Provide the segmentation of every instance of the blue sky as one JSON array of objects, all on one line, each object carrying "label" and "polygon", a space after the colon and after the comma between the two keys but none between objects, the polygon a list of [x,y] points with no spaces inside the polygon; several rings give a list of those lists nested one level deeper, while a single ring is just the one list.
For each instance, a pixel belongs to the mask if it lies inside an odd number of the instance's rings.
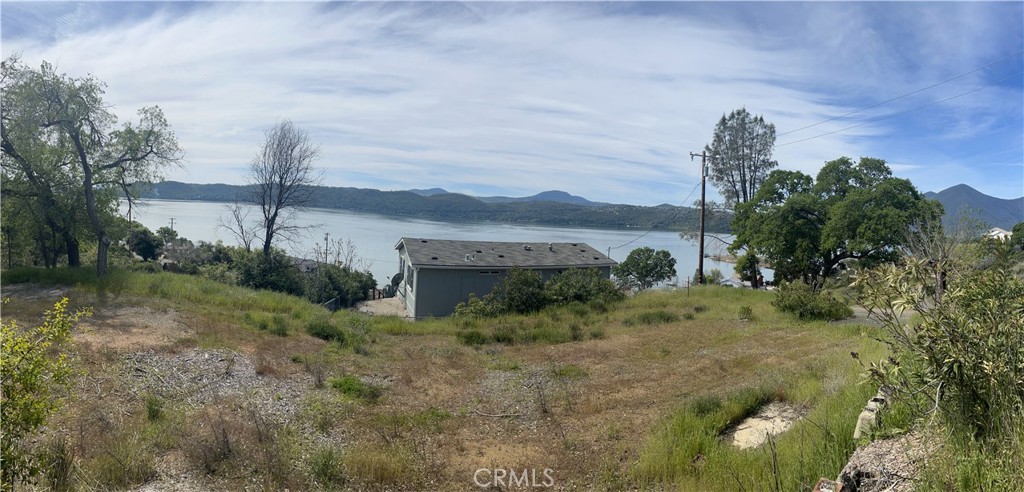
[{"label": "blue sky", "polygon": [[[469,194],[522,196],[556,188],[597,201],[650,205],[692,203],[700,167],[688,155],[703,149],[721,115],[741,106],[777,125],[776,156],[781,168],[815,173],[824,162],[844,155],[881,157],[923,191],[938,191],[962,182],[1002,199],[1024,196],[1024,6],[1021,2],[797,3],[596,2],[430,3],[10,2],[1,3],[3,57],[17,52],[31,65],[47,60],[71,76],[92,74],[107,83],[105,99],[124,120],[142,106],[162,107],[186,154],[185,167],[169,172],[168,180],[239,183],[267,128],[288,117],[321,144],[325,184],[390,190],[436,187]],[[951,79],[955,80],[882,104],[877,104]],[[876,104],[849,116],[826,120]]]}]

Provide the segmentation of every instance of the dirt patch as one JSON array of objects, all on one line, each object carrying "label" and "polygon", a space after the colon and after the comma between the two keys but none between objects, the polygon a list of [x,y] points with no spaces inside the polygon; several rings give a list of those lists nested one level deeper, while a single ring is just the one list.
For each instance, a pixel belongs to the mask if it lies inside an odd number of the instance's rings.
[{"label": "dirt patch", "polygon": [[764,406],[754,415],[746,419],[722,436],[739,449],[750,449],[761,445],[771,436],[776,436],[786,431],[798,420],[803,416],[801,411],[797,407],[781,402],[773,402]]},{"label": "dirt patch", "polygon": [[409,317],[400,297],[395,297],[382,299],[365,301],[357,304],[356,309],[360,312],[366,313],[371,315],[388,316]]},{"label": "dirt patch", "polygon": [[14,285],[6,285],[2,287],[2,295],[6,297],[8,296],[26,300],[46,300],[54,302],[62,297],[66,296],[70,289],[66,287],[43,286],[35,284],[16,284]]},{"label": "dirt patch", "polygon": [[180,314],[174,310],[158,310],[143,306],[120,306],[96,310],[92,317],[83,318],[73,335],[76,342],[88,345],[95,349],[115,350],[119,352],[138,351],[180,345],[183,340],[195,339],[196,333],[183,320]]}]

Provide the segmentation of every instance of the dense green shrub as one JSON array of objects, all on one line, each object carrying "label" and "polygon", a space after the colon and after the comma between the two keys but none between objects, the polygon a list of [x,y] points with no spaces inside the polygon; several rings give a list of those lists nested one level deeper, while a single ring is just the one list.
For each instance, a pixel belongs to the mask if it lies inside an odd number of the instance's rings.
[{"label": "dense green shrub", "polygon": [[[940,303],[933,296],[935,276],[927,260],[910,259],[902,266],[883,266],[858,280],[864,304],[883,322],[894,356],[892,360],[871,364],[870,375],[875,379],[896,389],[897,396],[916,404],[920,411],[930,412],[936,405],[955,430],[961,430],[984,443],[998,443],[1020,439],[1021,423],[1024,418],[1024,386],[1020,383],[1024,370],[1024,280],[1013,275],[1006,269],[992,268],[947,278],[949,283]],[[914,323],[907,321],[903,311],[916,313]]]},{"label": "dense green shrub", "polygon": [[473,329],[458,332],[457,337],[464,345],[480,345],[488,343],[488,337],[479,330]]},{"label": "dense green shrub", "polygon": [[604,278],[596,268],[579,269],[575,268],[570,268],[564,272],[553,277],[545,283],[545,289],[550,300],[557,304],[564,305],[576,302],[585,304],[595,300],[603,302],[615,302],[624,299],[624,295],[611,280]]},{"label": "dense green shrub", "polygon": [[128,244],[132,251],[138,255],[145,261],[149,261],[158,258],[160,249],[164,244],[162,240],[148,229],[140,225],[131,231],[128,238]]},{"label": "dense green shrub", "polygon": [[239,276],[237,272],[231,269],[228,264],[220,263],[201,265],[197,269],[197,275],[218,282],[230,285],[237,285],[239,281]]},{"label": "dense green shrub", "polygon": [[618,290],[613,282],[603,277],[597,269],[581,269],[571,268],[553,277],[545,283],[537,272],[514,267],[508,271],[507,276],[488,294],[480,298],[471,294],[467,302],[458,304],[454,313],[456,317],[493,317],[504,314],[524,314],[538,311],[552,304],[579,306],[573,309],[583,309],[606,313],[608,304],[624,300],[624,294]]},{"label": "dense green shrub", "polygon": [[544,288],[544,283],[539,274],[534,271],[513,267],[500,282],[493,288],[492,292],[481,298],[471,295],[466,303],[460,303],[456,306],[454,314],[458,316],[474,316],[489,317],[507,313],[525,314],[538,311],[546,306],[550,300]]},{"label": "dense green shrub", "polygon": [[271,254],[267,256],[260,251],[249,252],[242,250],[236,250],[233,262],[233,267],[238,273],[240,285],[256,289],[265,289],[297,295],[302,295],[304,291],[302,275],[284,251],[275,248],[271,250]]},{"label": "dense green shrub", "polygon": [[524,314],[538,311],[548,304],[549,300],[544,288],[544,283],[541,277],[537,272],[516,267],[512,267],[497,288],[494,290],[507,312]]},{"label": "dense green shrub", "polygon": [[15,321],[5,319],[0,325],[0,390],[4,402],[0,407],[0,458],[3,464],[0,483],[0,489],[9,490],[18,481],[31,481],[39,471],[39,456],[28,451],[28,443],[39,429],[47,424],[48,419],[61,408],[74,384],[75,369],[71,352],[73,342],[71,331],[81,317],[91,315],[90,311],[67,312],[68,298],[63,298],[54,304],[53,309],[46,312],[42,324],[23,330]]},{"label": "dense green shrub", "polygon": [[738,308],[739,319],[749,321],[754,321],[754,316],[753,311],[751,307],[747,305],[743,305]]},{"label": "dense green shrub", "polygon": [[736,260],[735,271],[741,281],[749,282],[753,288],[759,288],[761,284],[757,281],[761,276],[760,266],[760,260],[755,253],[747,252]]},{"label": "dense green shrub", "polygon": [[324,340],[337,342],[344,345],[346,338],[345,330],[337,325],[333,320],[326,316],[314,316],[307,324],[306,329],[307,333],[313,336]]},{"label": "dense green shrub", "polygon": [[826,293],[813,291],[809,286],[800,282],[792,282],[779,285],[775,297],[770,303],[780,311],[795,314],[801,319],[833,321],[848,318],[853,315],[852,309],[841,301]]},{"label": "dense green shrub", "polygon": [[347,267],[325,264],[320,264],[315,271],[308,278],[305,289],[307,298],[312,302],[319,304],[325,303],[337,297],[340,307],[350,307],[361,301],[368,299],[369,292],[376,287],[376,283],[371,273],[367,271],[361,272]]}]

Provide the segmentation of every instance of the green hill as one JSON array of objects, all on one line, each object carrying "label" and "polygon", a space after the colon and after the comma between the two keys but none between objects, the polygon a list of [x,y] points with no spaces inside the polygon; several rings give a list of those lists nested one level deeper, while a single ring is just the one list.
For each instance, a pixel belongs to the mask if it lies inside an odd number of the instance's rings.
[{"label": "green hill", "polygon": [[959,184],[937,193],[933,192],[926,192],[925,197],[939,201],[943,206],[946,212],[942,222],[948,227],[953,225],[962,212],[966,212],[972,217],[980,220],[985,223],[987,227],[998,227],[1009,230],[1016,224],[1024,221],[1024,197],[1013,199],[1002,199],[990,196],[980,192],[965,184]]},{"label": "green hill", "polygon": [[[423,190],[409,191],[383,191],[372,189],[340,187],[316,187],[311,207],[316,207],[447,221],[493,221],[502,223],[621,229],[695,230],[699,221],[699,211],[693,208],[662,205],[655,207],[585,203],[569,203],[553,201],[518,201],[502,203],[487,203],[477,198],[455,193],[422,194]],[[213,184],[195,184],[167,181],[154,184],[142,194],[142,198],[229,202],[246,193],[248,187],[241,185]],[[710,232],[728,233],[730,215],[709,216],[706,228]]]}]

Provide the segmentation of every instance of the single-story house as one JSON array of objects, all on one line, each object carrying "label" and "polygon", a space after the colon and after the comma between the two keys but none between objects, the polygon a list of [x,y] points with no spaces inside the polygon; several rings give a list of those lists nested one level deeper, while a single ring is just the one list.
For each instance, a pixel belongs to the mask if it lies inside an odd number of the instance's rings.
[{"label": "single-story house", "polygon": [[1012,232],[1008,231],[998,227],[994,227],[984,234],[984,236],[991,239],[1004,240],[1008,240],[1012,236]]},{"label": "single-story house", "polygon": [[416,318],[451,315],[457,304],[467,301],[471,293],[481,297],[491,292],[494,286],[506,276],[508,270],[515,267],[536,271],[546,280],[570,268],[596,268],[607,278],[616,262],[585,243],[525,243],[402,238],[395,247],[399,254],[400,263],[397,287],[397,295],[402,301],[408,314]]}]

